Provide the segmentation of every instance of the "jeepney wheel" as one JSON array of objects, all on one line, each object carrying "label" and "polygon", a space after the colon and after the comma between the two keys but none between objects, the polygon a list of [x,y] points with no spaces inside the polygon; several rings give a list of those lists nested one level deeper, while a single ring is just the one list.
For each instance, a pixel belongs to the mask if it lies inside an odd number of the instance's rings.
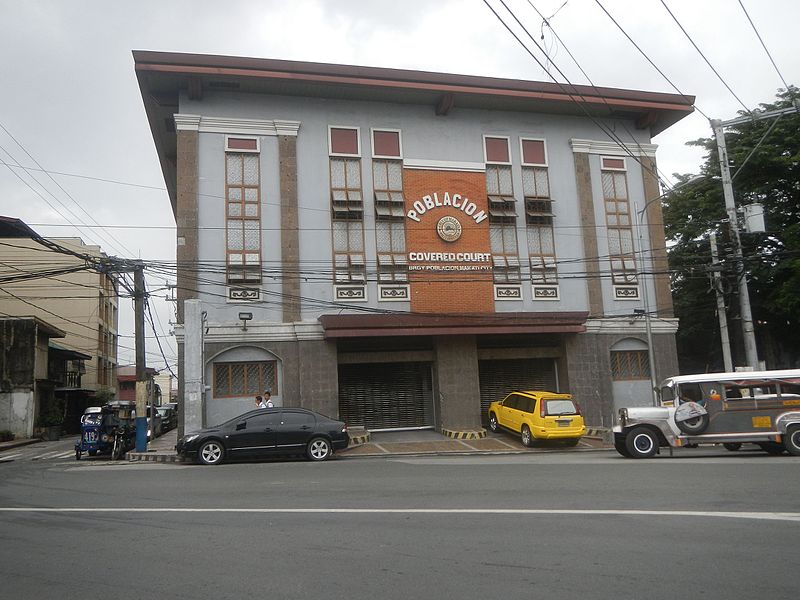
[{"label": "jeepney wheel", "polygon": [[626,458],[632,458],[632,456],[627,449],[626,444],[626,438],[620,435],[620,436],[615,435],[614,446],[617,452],[621,455]]},{"label": "jeepney wheel", "polygon": [[492,432],[497,432],[499,429],[499,425],[495,413],[490,413],[489,418],[489,427]]},{"label": "jeepney wheel", "polygon": [[225,450],[221,443],[215,440],[211,440],[204,443],[200,448],[197,455],[197,458],[200,463],[207,465],[215,465],[221,463],[225,454]]},{"label": "jeepney wheel", "polygon": [[678,428],[685,433],[692,435],[700,434],[709,426],[709,416],[707,414],[683,421],[676,421]]},{"label": "jeepney wheel", "polygon": [[90,456],[96,456],[98,451],[96,450],[88,450],[89,457]]},{"label": "jeepney wheel", "polygon": [[780,443],[774,442],[762,442],[758,444],[761,449],[767,453],[772,456],[778,456],[782,454],[785,450],[784,445]]},{"label": "jeepney wheel", "polygon": [[741,449],[742,445],[742,443],[738,442],[730,442],[726,443],[723,443],[723,447],[727,450],[733,452],[735,452]]},{"label": "jeepney wheel", "polygon": [[793,426],[788,429],[786,434],[784,437],[784,446],[789,453],[795,456],[800,456],[800,426]]},{"label": "jeepney wheel", "polygon": [[649,458],[653,456],[657,453],[659,446],[658,436],[651,430],[645,427],[636,427],[629,431],[626,436],[625,441],[626,448],[632,458]]}]

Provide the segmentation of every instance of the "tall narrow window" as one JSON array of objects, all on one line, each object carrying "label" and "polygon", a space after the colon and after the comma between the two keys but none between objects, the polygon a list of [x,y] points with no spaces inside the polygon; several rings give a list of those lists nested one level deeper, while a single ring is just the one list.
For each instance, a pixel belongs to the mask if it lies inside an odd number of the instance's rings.
[{"label": "tall narrow window", "polygon": [[408,279],[405,240],[403,183],[402,176],[402,156],[400,132],[391,130],[372,130],[373,158],[372,164],[376,219],[375,229],[378,267],[377,271],[379,283],[406,283]]},{"label": "tall narrow window", "polygon": [[544,140],[528,139],[521,139],[523,190],[525,205],[529,261],[532,285],[553,285],[557,283],[557,272],[554,239],[552,199],[550,193],[548,167]]},{"label": "tall narrow window", "polygon": [[261,226],[260,203],[260,161],[258,139],[228,137],[226,147],[226,215],[227,279],[229,284],[248,283],[257,283],[261,281]]},{"label": "tall narrow window", "polygon": [[364,252],[363,201],[359,131],[358,128],[329,127],[330,178],[334,266],[334,283],[366,283],[366,268]]},{"label": "tall narrow window", "polygon": [[633,244],[632,225],[624,158],[615,158],[601,157],[601,169],[602,183],[608,236],[609,258],[611,266],[612,280],[614,285],[637,285],[636,263]]},{"label": "tall narrow window", "polygon": [[490,237],[493,265],[494,283],[516,283],[520,281],[520,266],[517,242],[516,225],[516,206],[513,189],[509,143],[509,138],[484,136],[484,145],[486,164],[486,179],[490,226]]}]

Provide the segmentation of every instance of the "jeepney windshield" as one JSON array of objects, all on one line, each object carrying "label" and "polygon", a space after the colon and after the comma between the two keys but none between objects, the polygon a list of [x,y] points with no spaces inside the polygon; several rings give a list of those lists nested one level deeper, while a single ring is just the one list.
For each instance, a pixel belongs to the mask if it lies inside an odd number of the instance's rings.
[{"label": "jeepney windshield", "polygon": [[659,393],[660,404],[663,406],[673,406],[675,398],[674,388],[674,384],[670,383],[671,384],[664,385],[660,388]]}]

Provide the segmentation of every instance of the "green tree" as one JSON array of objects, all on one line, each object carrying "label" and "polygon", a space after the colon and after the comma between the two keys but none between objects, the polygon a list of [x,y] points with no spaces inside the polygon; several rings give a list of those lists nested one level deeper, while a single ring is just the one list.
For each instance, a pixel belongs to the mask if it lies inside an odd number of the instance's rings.
[{"label": "green tree", "polygon": [[[664,198],[664,214],[676,315],[680,318],[677,342],[681,372],[689,373],[723,369],[715,296],[709,274],[710,259],[709,233],[717,231],[723,272],[723,283],[735,366],[744,364],[736,278],[746,271],[760,357],[771,368],[797,367],[800,362],[800,339],[796,334],[800,319],[800,113],[779,118],[755,121],[726,129],[726,138],[737,207],[756,202],[763,204],[767,231],[763,234],[741,233],[744,264],[736,264],[731,251],[715,139],[706,137],[687,143],[707,150],[701,170],[702,180],[689,182],[691,175],[675,175],[684,185]],[[780,90],[774,103],[760,105],[759,112],[792,107],[792,99],[800,97],[797,87]]]}]

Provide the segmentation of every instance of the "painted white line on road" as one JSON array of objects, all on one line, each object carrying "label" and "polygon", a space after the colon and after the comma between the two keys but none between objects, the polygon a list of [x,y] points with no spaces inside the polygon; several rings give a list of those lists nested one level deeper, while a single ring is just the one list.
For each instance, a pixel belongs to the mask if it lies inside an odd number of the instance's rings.
[{"label": "painted white line on road", "polygon": [[56,459],[60,459],[68,457],[74,457],[76,452],[72,451],[68,451],[59,454],[51,458]]},{"label": "painted white line on road", "polygon": [[22,456],[22,453],[16,453],[18,454],[8,455],[4,455],[0,458],[0,462],[9,461],[13,460],[17,457]]},{"label": "painted white line on road", "polygon": [[50,452],[39,455],[31,458],[31,460],[38,460],[42,459],[46,457],[50,458],[57,454],[58,454],[62,451],[57,451],[53,452]]},{"label": "painted white line on road", "polygon": [[393,514],[494,515],[532,515],[607,516],[697,517],[707,517],[800,522],[800,512],[700,511],[683,510],[679,511],[623,509],[518,509],[478,508],[470,509],[448,508],[437,509],[427,508],[399,508],[393,509],[385,508],[201,508],[115,507],[111,508],[97,507],[92,508],[48,507],[0,507],[0,513],[220,513],[263,514]]}]

